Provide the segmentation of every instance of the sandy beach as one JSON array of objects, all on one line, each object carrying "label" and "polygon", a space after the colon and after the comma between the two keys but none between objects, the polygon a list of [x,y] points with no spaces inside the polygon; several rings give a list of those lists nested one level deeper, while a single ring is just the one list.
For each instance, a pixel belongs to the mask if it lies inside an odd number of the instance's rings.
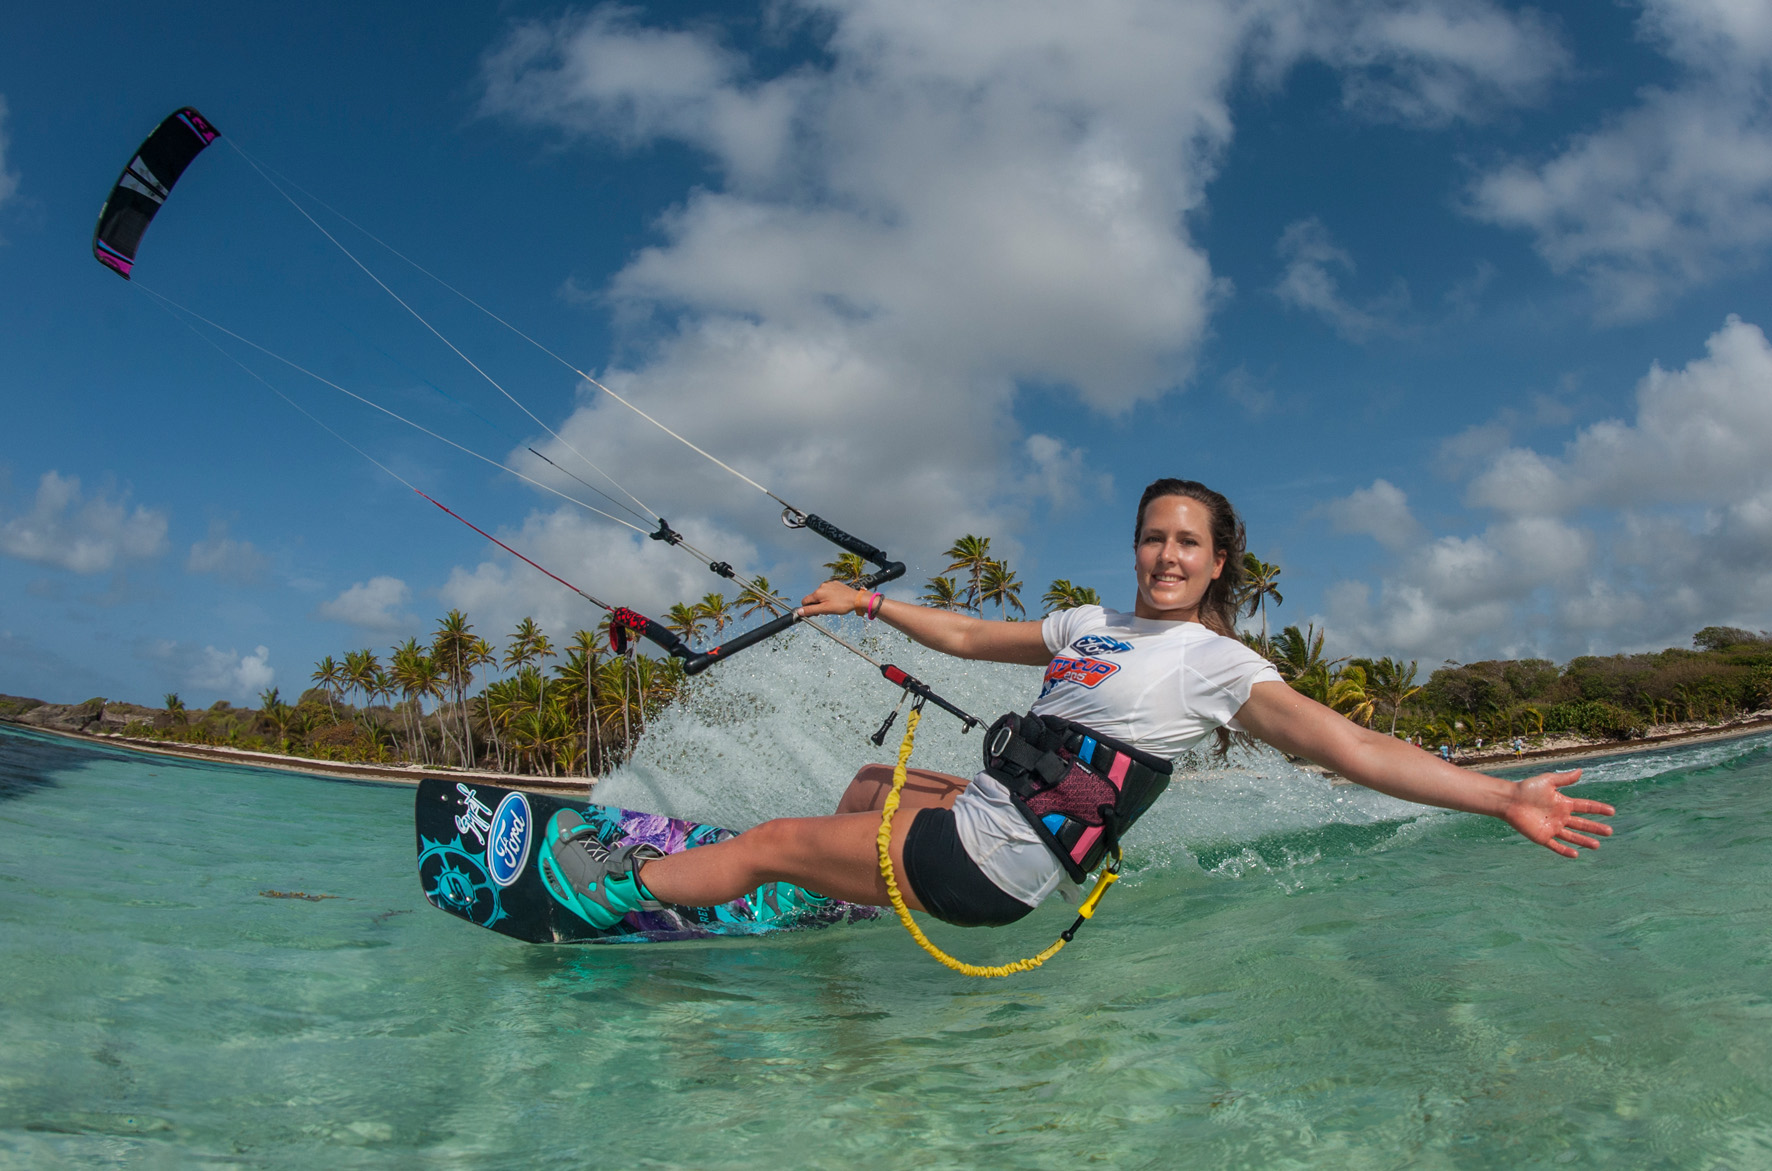
[{"label": "sandy beach", "polygon": [[558,793],[585,792],[596,780],[582,777],[543,777],[530,774],[507,774],[485,770],[466,770],[451,766],[385,765],[317,760],[310,758],[216,746],[180,744],[108,733],[93,734],[20,724],[31,731],[82,742],[123,747],[145,753],[252,766],[323,777],[416,786],[425,776],[447,776],[478,780],[506,787]]}]

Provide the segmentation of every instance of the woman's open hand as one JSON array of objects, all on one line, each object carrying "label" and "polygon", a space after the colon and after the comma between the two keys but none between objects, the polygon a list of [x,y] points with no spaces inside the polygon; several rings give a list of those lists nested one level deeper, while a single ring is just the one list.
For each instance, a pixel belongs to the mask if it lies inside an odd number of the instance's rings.
[{"label": "woman's open hand", "polygon": [[833,580],[825,582],[803,598],[799,613],[802,617],[861,613],[866,599],[871,596],[869,591],[862,591]]},{"label": "woman's open hand", "polygon": [[1610,816],[1615,812],[1613,807],[1597,801],[1569,798],[1559,790],[1580,780],[1581,770],[1540,774],[1518,783],[1514,797],[1503,814],[1503,819],[1524,837],[1567,857],[1577,857],[1575,846],[1596,850],[1601,843],[1590,835],[1611,836],[1611,827],[1577,815],[1587,814]]}]

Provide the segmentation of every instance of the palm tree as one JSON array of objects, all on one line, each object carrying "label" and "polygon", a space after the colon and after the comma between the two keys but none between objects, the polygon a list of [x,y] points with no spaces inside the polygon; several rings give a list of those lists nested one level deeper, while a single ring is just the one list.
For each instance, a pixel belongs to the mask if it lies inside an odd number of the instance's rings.
[{"label": "palm tree", "polygon": [[1370,683],[1374,696],[1392,706],[1391,735],[1395,735],[1398,718],[1403,704],[1420,691],[1421,687],[1414,685],[1419,661],[1410,661],[1406,666],[1399,661],[1386,657],[1371,664]]},{"label": "palm tree", "polygon": [[285,749],[288,730],[293,714],[291,706],[281,701],[279,689],[271,687],[260,694],[261,716],[277,733],[276,743],[279,751]]},{"label": "palm tree", "polygon": [[1100,599],[1097,591],[1092,588],[1075,586],[1069,579],[1055,579],[1042,597],[1042,604],[1047,607],[1047,613],[1061,610],[1074,609],[1086,605],[1100,605]]},{"label": "palm tree", "polygon": [[[497,666],[498,660],[495,648],[489,641],[476,635],[469,640],[467,660],[470,671],[483,667]],[[471,706],[464,702],[463,707],[464,722],[467,726],[468,741],[471,747],[472,741]],[[553,655],[551,644],[547,644],[544,636],[544,653],[549,656]],[[502,747],[494,741],[495,751],[502,755]],[[490,735],[490,721],[488,715]]]},{"label": "palm tree", "polygon": [[951,611],[965,608],[964,597],[953,578],[944,576],[929,578],[926,587],[926,592],[920,596],[919,601],[935,608]]},{"label": "palm tree", "polygon": [[[550,641],[531,617],[525,616],[520,622],[512,636],[502,665],[507,669],[514,667],[522,668],[556,655]],[[537,711],[545,701],[545,674],[538,673],[540,684],[536,699]],[[488,714],[489,728],[491,724],[489,709]]]},{"label": "palm tree", "polygon": [[[380,743],[384,733],[394,736],[373,712],[377,702],[390,699],[397,689],[388,671],[376,663],[365,689],[368,705],[364,716],[373,742]],[[397,736],[393,747],[398,748]]]},{"label": "palm tree", "polygon": [[990,538],[968,534],[957,539],[943,555],[950,558],[950,563],[944,572],[962,571],[968,575],[971,582],[964,608],[976,611],[983,609],[980,600],[980,581],[991,560],[989,556]]},{"label": "palm tree", "polygon": [[1015,576],[1004,561],[991,560],[986,566],[979,580],[977,597],[980,609],[985,602],[993,602],[998,605],[1000,616],[1004,616],[1009,608],[1013,608],[1017,613],[1025,615],[1025,608],[1018,595],[1023,583]]},{"label": "palm tree", "polygon": [[732,620],[732,608],[726,601],[723,595],[718,593],[708,593],[694,608],[713,625],[713,634],[718,635]]},{"label": "palm tree", "polygon": [[168,714],[169,722],[182,726],[188,722],[188,712],[179,695],[175,691],[164,695],[163,702]]},{"label": "palm tree", "polygon": [[1276,605],[1283,604],[1283,598],[1277,587],[1277,579],[1283,570],[1278,565],[1262,561],[1252,553],[1244,554],[1245,582],[1239,603],[1253,617],[1259,609],[1261,617],[1261,638],[1263,643],[1267,643],[1268,633],[1265,605],[1270,596]]},{"label": "palm tree", "polygon": [[760,611],[773,614],[782,603],[775,599],[773,588],[766,577],[759,575],[738,594],[735,605],[743,607],[742,616],[748,618],[754,616]]},{"label": "palm tree", "polygon": [[463,767],[472,767],[472,745],[471,726],[467,721],[466,690],[471,681],[479,644],[484,642],[472,635],[472,626],[460,610],[452,608],[438,623],[438,628],[433,636],[432,656],[438,663],[463,717],[463,737],[460,756]]},{"label": "palm tree", "polygon": [[1345,716],[1352,721],[1369,727],[1376,714],[1377,697],[1368,689],[1368,682],[1366,670],[1358,665],[1350,665],[1335,675],[1328,689],[1327,706]]},{"label": "palm tree", "polygon": [[434,653],[425,656],[419,666],[419,676],[415,683],[422,707],[423,697],[432,698],[436,704],[435,714],[441,742],[440,753],[452,745],[454,738],[444,708],[451,674]]},{"label": "palm tree", "polygon": [[337,717],[335,694],[346,685],[344,668],[329,654],[316,664],[316,670],[311,676],[311,680],[327,693],[329,707],[336,722]]},{"label": "palm tree", "polygon": [[1328,660],[1323,653],[1325,634],[1310,624],[1304,633],[1296,625],[1286,627],[1273,641],[1274,665],[1279,674],[1297,690],[1321,702],[1327,702],[1331,681],[1331,671],[1344,659]]},{"label": "palm tree", "polygon": [[547,645],[546,637],[531,617],[525,616],[518,624],[508,643],[508,648],[501,665],[507,670],[527,666],[541,656],[540,645]]},{"label": "palm tree", "polygon": [[583,743],[588,778],[592,755],[593,736],[600,742],[600,727],[594,727],[597,676],[601,665],[595,637],[591,632],[581,630],[576,633],[573,644],[568,648],[566,662],[554,668],[559,684],[557,698],[562,706],[584,713]]},{"label": "palm tree", "polygon": [[824,564],[824,568],[830,572],[831,579],[852,586],[860,582],[867,574],[866,562],[856,553],[846,552],[839,555],[833,560]]},{"label": "palm tree", "polygon": [[381,670],[379,660],[372,650],[365,648],[359,651],[347,652],[342,670],[346,686],[353,691],[361,691],[364,696],[364,708],[368,707],[374,700],[377,677]]},{"label": "palm tree", "polygon": [[421,686],[429,661],[414,638],[409,637],[405,642],[391,648],[389,679],[402,696],[401,711],[408,730],[408,754],[411,759],[422,762],[419,733],[422,723]]},{"label": "palm tree", "polygon": [[698,607],[693,607],[677,602],[668,610],[666,626],[691,642],[699,641],[703,624],[707,619]]}]

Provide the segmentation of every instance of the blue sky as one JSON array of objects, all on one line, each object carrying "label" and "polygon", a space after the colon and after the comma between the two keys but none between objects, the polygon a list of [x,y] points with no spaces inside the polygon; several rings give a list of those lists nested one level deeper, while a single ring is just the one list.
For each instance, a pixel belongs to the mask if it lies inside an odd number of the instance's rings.
[{"label": "blue sky", "polygon": [[[422,635],[453,605],[494,636],[530,613],[558,636],[596,621],[588,606],[447,519],[308,421],[86,252],[97,206],[138,140],[174,107],[196,105],[226,137],[193,165],[143,245],[137,282],[467,446],[575,491],[522,453],[532,444],[588,477],[565,443],[605,467],[705,547],[798,593],[830,549],[778,525],[774,508],[310,204],[353,250],[562,439],[551,438],[373,286],[229,146],[238,146],[766,485],[906,558],[919,585],[959,533],[991,534],[1036,598],[1062,576],[1129,606],[1129,510],[1144,482],[1164,474],[1203,479],[1239,504],[1257,553],[1284,566],[1282,620],[1326,624],[1334,650],[1439,660],[1682,646],[1703,624],[1772,625],[1772,375],[1765,254],[1772,237],[1772,5],[1700,0],[1535,9],[1490,2],[799,3],[734,6],[235,5],[39,6],[13,14],[0,49],[0,691],[52,698],[247,700],[266,684],[299,691],[320,655]],[[692,562],[398,425],[224,337],[233,356],[417,485],[597,595],[655,610],[723,585]]]}]

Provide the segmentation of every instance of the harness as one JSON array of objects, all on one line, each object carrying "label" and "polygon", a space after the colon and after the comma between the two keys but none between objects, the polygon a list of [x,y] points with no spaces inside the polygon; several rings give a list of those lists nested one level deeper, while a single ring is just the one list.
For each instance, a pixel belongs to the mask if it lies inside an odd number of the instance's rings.
[{"label": "harness", "polygon": [[[969,977],[1003,977],[1038,968],[1064,948],[1094,914],[1106,890],[1120,877],[1119,837],[1154,801],[1168,783],[1173,764],[1074,723],[1053,717],[1005,715],[993,725],[986,739],[986,770],[1009,788],[1014,802],[1078,883],[1111,852],[1112,858],[1079,908],[1076,920],[1052,943],[1036,955],[1001,965],[974,965],[951,956],[930,941],[912,917],[900,891],[889,851],[893,821],[899,806],[925,697],[919,690],[910,710],[876,838],[877,858],[890,903],[905,928],[925,951],[949,968]],[[875,740],[880,742],[891,722],[890,717]]]},{"label": "harness", "polygon": [[1075,882],[1081,883],[1111,853],[1118,855],[1121,836],[1152,805],[1171,780],[1172,762],[1060,717],[1010,714],[1001,717],[985,735],[984,771],[1006,786],[1017,808]]}]

